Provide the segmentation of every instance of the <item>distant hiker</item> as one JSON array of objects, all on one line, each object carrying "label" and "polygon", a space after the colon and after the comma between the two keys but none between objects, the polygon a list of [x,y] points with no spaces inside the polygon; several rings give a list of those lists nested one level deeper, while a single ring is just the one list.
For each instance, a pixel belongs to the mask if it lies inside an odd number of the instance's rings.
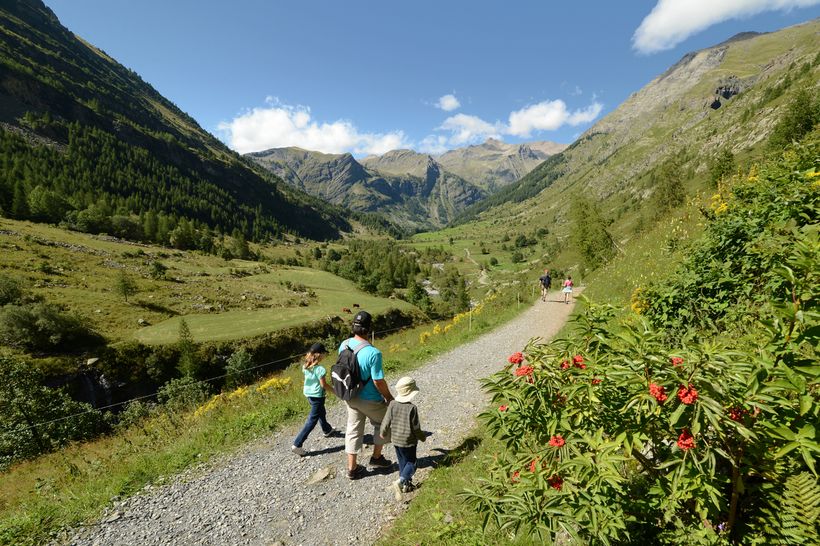
[{"label": "distant hiker", "polygon": [[564,295],[564,303],[569,304],[570,302],[569,300],[573,291],[573,282],[571,276],[567,276],[567,277],[563,282],[563,289],[562,291]]},{"label": "distant hiker", "polygon": [[335,431],[326,419],[325,398],[325,391],[333,392],[331,387],[325,379],[326,369],[318,363],[326,356],[327,351],[324,345],[320,343],[314,343],[310,348],[304,358],[303,368],[304,380],[303,392],[310,404],[310,412],[306,422],[294,441],[291,450],[301,457],[309,453],[301,447],[318,422],[320,423],[323,432],[326,437],[332,436]]},{"label": "distant hiker", "polygon": [[400,477],[392,485],[395,492],[396,500],[401,500],[401,494],[409,492],[416,488],[411,480],[416,470],[418,441],[425,441],[427,435],[421,429],[417,407],[412,402],[413,398],[418,394],[419,390],[414,379],[410,377],[402,377],[396,384],[396,390],[397,394],[394,400],[390,402],[380,430],[382,437],[390,437],[395,449],[399,468]]},{"label": "distant hiker", "polygon": [[547,294],[551,286],[551,276],[549,270],[545,268],[544,273],[539,279],[541,287],[541,297],[542,303],[546,301]]},{"label": "distant hiker", "polygon": [[[347,405],[347,423],[345,439],[345,451],[347,455],[347,477],[352,480],[358,479],[364,476],[366,469],[357,463],[358,454],[362,450],[366,419],[373,425],[373,452],[368,465],[377,468],[392,468],[392,463],[382,455],[383,444],[390,442],[390,437],[383,437],[380,433],[380,427],[387,410],[387,404],[394,399],[384,378],[381,351],[374,347],[366,340],[371,331],[372,317],[368,312],[361,310],[354,316],[352,330],[354,335],[339,346],[339,361],[333,368],[334,391],[339,395],[344,388],[355,387],[352,393],[341,393]],[[355,385],[342,385],[337,373],[337,368],[345,355],[343,353],[348,349],[352,351],[354,360],[358,367],[359,377],[354,378],[362,383],[360,389]],[[344,398],[349,394],[351,399]]]}]

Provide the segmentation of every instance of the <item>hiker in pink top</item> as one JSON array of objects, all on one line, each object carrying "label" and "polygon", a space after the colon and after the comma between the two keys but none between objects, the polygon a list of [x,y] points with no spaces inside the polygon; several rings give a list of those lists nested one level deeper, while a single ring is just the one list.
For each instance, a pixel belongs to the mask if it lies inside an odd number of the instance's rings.
[{"label": "hiker in pink top", "polygon": [[563,283],[563,287],[562,291],[564,295],[564,303],[569,304],[570,302],[569,300],[571,296],[573,288],[573,284],[572,277],[568,275]]}]

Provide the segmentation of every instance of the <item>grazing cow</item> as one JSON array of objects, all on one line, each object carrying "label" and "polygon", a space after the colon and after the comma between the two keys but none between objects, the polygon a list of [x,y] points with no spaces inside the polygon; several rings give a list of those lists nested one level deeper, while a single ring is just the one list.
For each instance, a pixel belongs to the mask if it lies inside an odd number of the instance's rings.
[{"label": "grazing cow", "polygon": [[354,303],[352,307],[355,308],[359,308],[360,306],[359,304],[355,303]]},{"label": "grazing cow", "polygon": [[350,310],[352,309],[344,307],[346,308],[342,308],[342,312],[344,313],[348,313],[349,314],[353,312]]}]

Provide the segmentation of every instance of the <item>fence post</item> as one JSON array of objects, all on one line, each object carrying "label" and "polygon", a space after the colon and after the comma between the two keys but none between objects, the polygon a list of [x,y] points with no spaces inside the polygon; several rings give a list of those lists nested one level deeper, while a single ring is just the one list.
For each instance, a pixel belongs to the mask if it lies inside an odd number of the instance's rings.
[{"label": "fence post", "polygon": [[517,292],[517,305],[519,309],[520,307],[520,292]]},{"label": "fence post", "polygon": [[371,344],[374,345],[375,343],[375,331],[372,331],[371,334]]}]

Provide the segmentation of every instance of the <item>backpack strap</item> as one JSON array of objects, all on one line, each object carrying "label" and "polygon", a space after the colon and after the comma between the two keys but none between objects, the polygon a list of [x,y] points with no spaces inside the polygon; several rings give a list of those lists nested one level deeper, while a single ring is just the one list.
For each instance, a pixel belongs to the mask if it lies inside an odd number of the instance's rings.
[{"label": "backpack strap", "polygon": [[[371,345],[367,340],[363,340],[356,348],[357,349],[352,349],[354,354],[354,359],[357,365],[359,365],[357,356],[360,350],[366,347]],[[349,340],[350,339],[346,340],[344,345],[346,349],[349,349]],[[372,381],[372,376],[367,379],[367,381]],[[366,384],[368,382],[364,382],[362,385]]]}]

